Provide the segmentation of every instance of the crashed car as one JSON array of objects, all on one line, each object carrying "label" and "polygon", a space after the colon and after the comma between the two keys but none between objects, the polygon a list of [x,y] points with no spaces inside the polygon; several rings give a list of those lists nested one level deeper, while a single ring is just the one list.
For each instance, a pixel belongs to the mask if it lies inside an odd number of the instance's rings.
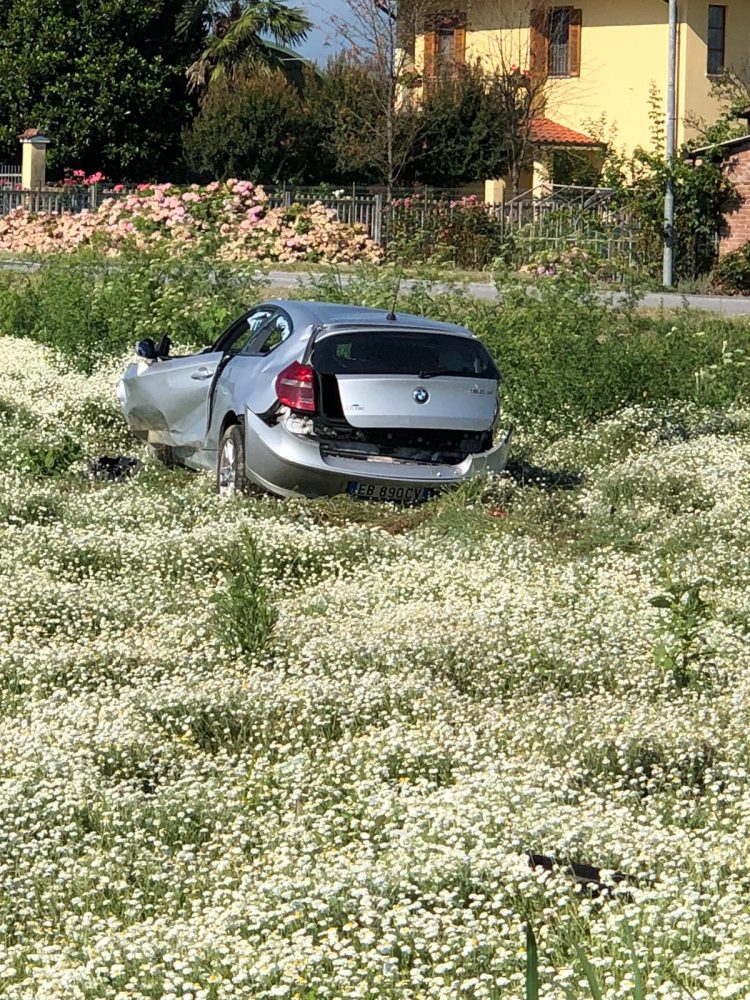
[{"label": "crashed car", "polygon": [[265,302],[242,315],[209,347],[195,355],[170,357],[166,339],[158,346],[148,339],[137,346],[139,360],[128,367],[118,385],[117,394],[127,423],[163,460],[215,473],[218,493],[231,494],[253,484],[280,496],[301,495],[312,497],[345,493],[358,497],[404,502],[423,501],[443,485],[460,482],[479,473],[499,472],[505,467],[511,432],[496,440],[500,373],[488,350],[468,329],[415,316],[345,305],[286,300]]}]

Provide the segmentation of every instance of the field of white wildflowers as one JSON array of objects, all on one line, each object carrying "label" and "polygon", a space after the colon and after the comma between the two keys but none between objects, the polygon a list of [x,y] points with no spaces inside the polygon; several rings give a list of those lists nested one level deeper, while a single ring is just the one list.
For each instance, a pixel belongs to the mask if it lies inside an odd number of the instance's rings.
[{"label": "field of white wildflowers", "polygon": [[[86,460],[101,454],[141,454],[120,420],[112,392],[120,362],[81,376],[36,343],[0,340],[0,991],[8,1000],[272,998],[523,998],[525,987],[525,925],[537,936],[543,998],[590,997],[577,945],[594,965],[605,998],[633,997],[638,968],[649,996],[675,1000],[750,996],[750,642],[750,411],[627,408],[579,433],[520,442],[543,472],[475,486],[408,511],[337,501],[284,503],[260,497],[221,503],[207,478],[146,463],[136,478],[114,484],[85,478]],[[551,873],[529,868],[528,851],[628,874],[611,896],[583,892],[564,865]],[[242,560],[251,556],[262,568],[248,581]],[[233,628],[234,611],[253,628]]]}]

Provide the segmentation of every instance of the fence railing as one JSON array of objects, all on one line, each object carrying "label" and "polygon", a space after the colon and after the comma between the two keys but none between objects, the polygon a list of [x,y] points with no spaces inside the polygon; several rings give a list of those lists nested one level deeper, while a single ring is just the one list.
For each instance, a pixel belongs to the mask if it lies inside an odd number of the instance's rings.
[{"label": "fence railing", "polygon": [[44,190],[0,189],[0,216],[20,208],[35,214],[59,214],[63,212],[79,213],[96,206],[98,193],[92,188],[66,187]]},{"label": "fence railing", "polygon": [[307,207],[316,203],[321,204],[326,208],[334,211],[339,221],[352,225],[357,224],[364,226],[371,238],[380,245],[383,241],[383,198],[382,194],[368,195],[324,195],[288,190],[269,192],[269,206],[274,207],[290,207],[295,204]]},{"label": "fence railing", "polygon": [[[482,269],[494,260],[504,259],[510,264],[524,263],[547,252],[558,253],[574,248],[584,249],[591,254],[636,269],[653,266],[662,249],[659,235],[643,229],[633,214],[619,204],[612,190],[564,187],[541,192],[530,191],[501,204],[486,204],[472,200],[470,220],[465,198],[435,197],[431,191],[421,191],[387,202],[382,194],[354,188],[326,192],[318,188],[267,188],[270,207],[312,206],[315,202],[333,211],[343,223],[361,225],[373,240],[398,259],[438,258],[465,267]],[[0,185],[0,216],[20,207],[34,213],[79,212],[96,208],[103,199],[119,195],[99,185],[26,191]],[[716,247],[692,247],[688,255],[703,263],[690,265],[694,272],[712,259]]]},{"label": "fence railing", "polygon": [[5,187],[11,187],[20,186],[22,177],[20,169],[17,165],[0,164],[0,188]]}]

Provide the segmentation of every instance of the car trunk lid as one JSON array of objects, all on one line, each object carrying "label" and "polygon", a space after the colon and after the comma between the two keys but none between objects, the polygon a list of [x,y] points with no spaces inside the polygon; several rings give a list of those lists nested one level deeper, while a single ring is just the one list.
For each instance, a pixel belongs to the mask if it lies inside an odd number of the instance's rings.
[{"label": "car trunk lid", "polygon": [[343,418],[354,428],[380,428],[441,429],[459,431],[483,431],[492,425],[496,411],[497,381],[493,379],[470,377],[449,374],[424,377],[406,374],[335,374]]},{"label": "car trunk lid", "polygon": [[497,392],[500,375],[487,349],[475,338],[467,334],[438,331],[390,328],[344,332],[326,335],[317,342],[312,353],[312,364],[317,376],[321,416],[359,430],[378,429],[468,432],[484,432],[492,427],[497,411]]}]

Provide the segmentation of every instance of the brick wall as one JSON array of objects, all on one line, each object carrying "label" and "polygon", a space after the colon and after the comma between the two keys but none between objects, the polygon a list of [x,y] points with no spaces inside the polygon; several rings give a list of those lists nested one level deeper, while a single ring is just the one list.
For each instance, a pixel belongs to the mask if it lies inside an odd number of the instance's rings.
[{"label": "brick wall", "polygon": [[734,250],[750,241],[750,148],[738,151],[728,158],[725,164],[725,171],[737,190],[737,205],[725,217],[725,225],[720,239],[719,252],[722,255]]}]

